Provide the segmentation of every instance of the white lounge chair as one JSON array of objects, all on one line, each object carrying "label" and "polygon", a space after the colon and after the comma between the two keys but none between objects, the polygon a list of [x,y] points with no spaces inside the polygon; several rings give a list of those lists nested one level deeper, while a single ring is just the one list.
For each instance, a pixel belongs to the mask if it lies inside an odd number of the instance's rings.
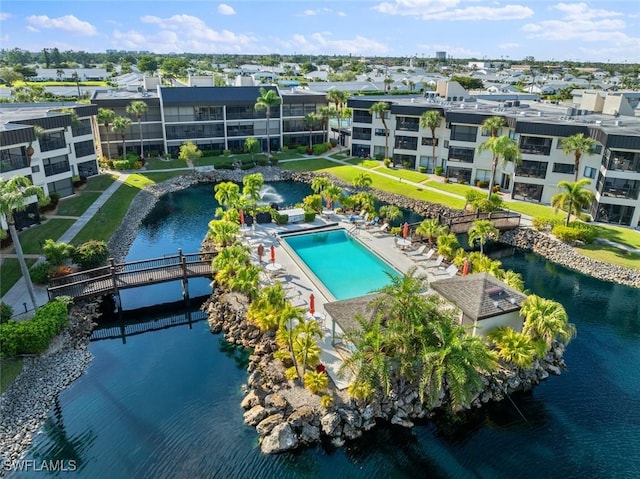
[{"label": "white lounge chair", "polygon": [[388,223],[384,223],[378,228],[370,230],[370,233],[373,234],[388,234],[389,230],[390,227]]},{"label": "white lounge chair", "polygon": [[422,266],[425,268],[435,268],[439,267],[442,263],[444,259],[444,255],[439,255],[435,261],[426,261]]},{"label": "white lounge chair", "polygon": [[434,280],[439,279],[451,278],[458,273],[458,267],[453,264],[442,270],[432,270],[428,271],[428,276],[433,278]]},{"label": "white lounge chair", "polygon": [[431,248],[427,253],[423,254],[410,256],[411,259],[416,262],[427,261],[431,260],[431,259],[435,253],[435,249]]},{"label": "white lounge chair", "polygon": [[426,245],[423,244],[418,248],[416,250],[408,251],[406,254],[409,256],[416,256],[421,255],[423,254],[425,249],[426,249]]}]

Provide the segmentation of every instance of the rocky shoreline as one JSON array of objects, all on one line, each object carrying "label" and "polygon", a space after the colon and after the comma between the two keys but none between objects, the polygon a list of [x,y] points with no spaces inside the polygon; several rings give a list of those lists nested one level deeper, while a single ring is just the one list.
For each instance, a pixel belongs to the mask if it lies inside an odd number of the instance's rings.
[{"label": "rocky shoreline", "polygon": [[[262,452],[268,454],[281,452],[327,441],[338,447],[370,430],[380,421],[409,428],[413,427],[415,422],[427,420],[442,412],[442,402],[429,409],[420,399],[417,388],[410,384],[394,384],[390,395],[385,398],[378,396],[367,402],[352,399],[344,392],[333,389],[329,390],[335,400],[332,406],[323,407],[319,397],[284,377],[285,367],[281,361],[274,358],[273,353],[278,350],[274,332],[263,332],[246,320],[248,299],[236,293],[226,293],[215,288],[211,297],[202,307],[208,314],[209,327],[213,333],[223,333],[226,340],[231,344],[252,349],[249,359],[247,384],[243,388],[245,395],[241,405],[245,409],[244,418],[245,423],[256,428],[259,438]],[[479,407],[491,401],[499,401],[516,392],[530,390],[551,374],[558,375],[566,368],[563,358],[564,344],[555,343],[544,359],[537,359],[529,370],[503,368],[489,376],[483,376],[484,389],[478,393],[471,403],[472,408]]]}]

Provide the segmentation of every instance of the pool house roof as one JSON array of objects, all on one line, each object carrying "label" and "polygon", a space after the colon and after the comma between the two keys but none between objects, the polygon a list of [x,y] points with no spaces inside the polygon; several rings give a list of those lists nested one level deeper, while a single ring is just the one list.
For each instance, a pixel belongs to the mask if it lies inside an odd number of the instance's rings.
[{"label": "pool house roof", "polygon": [[360,329],[360,325],[356,319],[357,315],[361,316],[368,320],[372,318],[376,311],[371,303],[383,294],[377,293],[349,299],[325,303],[324,309],[339,326],[344,332]]}]

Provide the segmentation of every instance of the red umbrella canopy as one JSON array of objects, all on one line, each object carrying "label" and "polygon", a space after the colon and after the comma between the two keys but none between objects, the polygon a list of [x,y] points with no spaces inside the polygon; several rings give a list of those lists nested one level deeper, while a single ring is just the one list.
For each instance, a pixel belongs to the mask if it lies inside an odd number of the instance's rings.
[{"label": "red umbrella canopy", "polygon": [[243,225],[245,224],[245,220],[243,210],[239,210],[240,222],[241,225]]},{"label": "red umbrella canopy", "polygon": [[263,244],[260,244],[257,249],[257,252],[260,259],[261,259],[264,254],[264,248]]},{"label": "red umbrella canopy", "polygon": [[409,229],[409,226],[407,222],[405,222],[403,226],[402,235],[403,233],[403,238],[407,238]]},{"label": "red umbrella canopy", "polygon": [[326,196],[325,200],[326,202],[326,207],[327,209],[331,209],[331,198],[330,196]]},{"label": "red umbrella canopy", "polygon": [[466,259],[465,259],[463,267],[463,270],[462,275],[464,276],[468,275],[470,267],[470,262]]},{"label": "red umbrella canopy", "polygon": [[276,255],[275,250],[275,246],[273,245],[272,244],[270,248],[271,262],[274,263],[275,263]]},{"label": "red umbrella canopy", "polygon": [[315,311],[315,298],[313,294],[314,293],[311,293],[309,299],[309,311],[311,315],[314,315]]}]

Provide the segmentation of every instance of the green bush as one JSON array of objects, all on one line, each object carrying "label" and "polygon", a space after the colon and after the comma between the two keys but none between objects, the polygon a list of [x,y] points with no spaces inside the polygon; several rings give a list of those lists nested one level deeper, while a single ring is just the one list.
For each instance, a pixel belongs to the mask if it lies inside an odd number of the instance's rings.
[{"label": "green bush", "polygon": [[578,241],[588,244],[593,242],[597,236],[597,231],[591,226],[584,223],[574,221],[568,226],[561,224],[555,225],[552,230],[553,235],[560,240],[566,243],[572,243]]},{"label": "green bush", "polygon": [[259,157],[257,161],[257,162],[259,166],[267,166],[268,164],[268,159],[265,157]]},{"label": "green bush", "polygon": [[276,214],[274,218],[274,221],[279,225],[284,225],[288,223],[289,217],[287,214],[282,215],[276,212]]},{"label": "green bush", "polygon": [[2,348],[0,355],[5,358],[23,354],[39,354],[45,351],[48,347],[52,338],[56,336],[68,321],[68,311],[67,304],[60,300],[55,300],[41,307],[31,319],[19,322],[11,321],[0,325],[0,341]]},{"label": "green bush", "polygon": [[562,223],[562,220],[553,218],[543,217],[532,217],[532,225],[536,230],[541,231],[549,231],[555,226]]},{"label": "green bush", "polygon": [[313,155],[317,155],[315,156],[321,155],[327,152],[328,148],[327,144],[323,143],[319,143],[321,144],[317,144],[313,145],[312,150]]},{"label": "green bush", "polygon": [[587,244],[591,244],[595,240],[598,235],[597,230],[592,226],[586,223],[579,221],[570,222],[569,226],[579,231],[579,240]]},{"label": "green bush", "polygon": [[300,154],[305,154],[307,149],[307,147],[302,145],[298,145],[297,147],[296,145],[296,152]]},{"label": "green bush", "polygon": [[4,323],[10,320],[13,315],[13,309],[9,304],[2,302],[0,302],[0,323]]},{"label": "green bush", "polygon": [[125,159],[127,160],[113,160],[113,168],[116,170],[128,170],[133,169],[135,168],[135,164],[137,160],[132,161],[129,159]]},{"label": "green bush", "polygon": [[109,254],[105,241],[91,240],[81,244],[81,245],[76,248],[72,257],[73,262],[82,270],[93,269],[105,265]]},{"label": "green bush", "polygon": [[312,222],[315,220],[315,216],[316,216],[315,212],[305,212],[304,215],[304,221],[307,222]]},{"label": "green bush", "polygon": [[441,166],[437,166],[436,168],[435,166],[434,173],[438,176],[443,176],[444,168]]},{"label": "green bush", "polygon": [[272,156],[270,160],[271,165],[273,166],[277,166],[279,161],[277,157],[273,156]]},{"label": "green bush", "polygon": [[425,174],[423,173],[427,173],[427,167],[423,166],[419,166],[418,169],[419,172]]},{"label": "green bush", "polygon": [[64,261],[72,256],[75,250],[75,247],[69,244],[61,242],[56,242],[51,239],[46,239],[42,247],[45,258],[48,262],[55,266],[61,265]]},{"label": "green bush", "polygon": [[489,182],[487,181],[477,180],[476,182],[476,186],[480,188],[488,188],[489,184]]},{"label": "green bush", "polygon": [[227,149],[224,149],[223,151],[223,155],[225,156],[229,156],[231,154],[231,150]]},{"label": "green bush", "polygon": [[552,230],[553,235],[558,239],[566,243],[572,243],[578,240],[580,233],[577,229],[563,225],[555,225]]},{"label": "green bush", "polygon": [[42,285],[46,285],[48,283],[50,276],[51,264],[47,262],[40,262],[33,265],[29,270],[29,274],[32,281],[34,283]]}]

